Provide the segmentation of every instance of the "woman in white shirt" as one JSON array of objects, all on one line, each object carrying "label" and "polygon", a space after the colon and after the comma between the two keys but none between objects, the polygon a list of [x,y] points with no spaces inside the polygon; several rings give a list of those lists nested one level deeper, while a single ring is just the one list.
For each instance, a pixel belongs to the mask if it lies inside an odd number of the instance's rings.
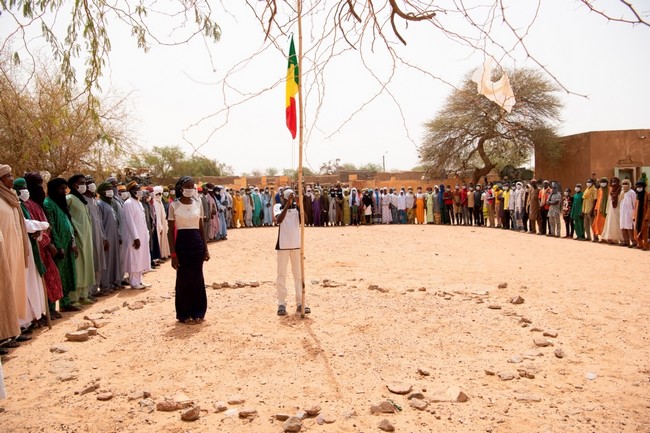
[{"label": "woman in white shirt", "polygon": [[168,216],[169,228],[168,235],[172,259],[172,267],[177,270],[177,275],[175,289],[175,297],[176,317],[179,322],[188,324],[199,323],[203,321],[207,308],[207,297],[205,289],[203,273],[203,262],[209,260],[209,255],[203,227],[203,207],[201,201],[195,198],[195,185],[193,179],[188,176],[183,176],[176,184],[176,196],[178,200],[170,203]]}]

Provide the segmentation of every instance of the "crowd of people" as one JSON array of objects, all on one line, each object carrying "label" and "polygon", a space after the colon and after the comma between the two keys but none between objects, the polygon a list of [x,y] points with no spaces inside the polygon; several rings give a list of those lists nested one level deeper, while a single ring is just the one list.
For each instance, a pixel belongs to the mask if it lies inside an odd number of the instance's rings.
[{"label": "crowd of people", "polygon": [[[55,178],[46,183],[38,172],[31,172],[15,179],[9,166],[0,164],[0,311],[0,354],[28,339],[32,328],[45,325],[47,314],[55,320],[61,317],[61,311],[78,311],[115,291],[128,287],[138,290],[150,286],[143,282],[143,275],[170,259],[177,272],[176,318],[183,323],[203,321],[206,305],[201,263],[209,258],[207,243],[227,239],[227,230],[250,227],[275,226],[284,198],[282,189],[252,187],[235,189],[209,183],[196,186],[192,178],[182,177],[176,185],[143,187],[134,181],[120,184],[114,176],[97,183],[91,176],[77,174],[67,179]],[[305,186],[302,203],[307,227],[383,224],[438,224],[492,227],[560,237],[564,221],[564,237],[648,249],[648,228],[650,220],[649,196],[645,175],[633,185],[630,179],[588,178],[585,184],[563,190],[556,181],[497,182],[484,185],[471,183],[430,187],[362,189],[350,188],[337,184],[325,189],[318,184]],[[190,297],[178,296],[179,290]]]}]

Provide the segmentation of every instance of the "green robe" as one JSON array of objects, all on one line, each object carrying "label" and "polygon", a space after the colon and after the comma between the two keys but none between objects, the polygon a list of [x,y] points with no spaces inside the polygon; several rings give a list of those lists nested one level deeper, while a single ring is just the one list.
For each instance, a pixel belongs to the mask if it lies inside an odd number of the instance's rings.
[{"label": "green robe", "polygon": [[262,219],[260,214],[263,210],[261,198],[259,194],[257,194],[253,193],[252,195],[254,208],[253,213],[253,225],[256,227],[261,226],[262,222]]},{"label": "green robe", "polygon": [[349,204],[349,195],[344,196],[344,197],[342,209],[343,211],[343,224],[346,225],[350,225],[351,221],[351,210]]},{"label": "green robe", "polygon": [[[66,198],[75,234],[75,239],[78,250],[78,254],[76,261],[77,289],[86,289],[90,286],[95,284],[95,270],[93,254],[92,224],[88,208],[80,199],[73,195],[67,194]],[[82,291],[80,297],[85,298]]]},{"label": "green robe", "polygon": [[68,294],[72,291],[76,291],[76,267],[74,255],[71,250],[74,231],[70,220],[60,207],[48,197],[44,199],[43,207],[51,227],[51,234],[52,242],[57,249],[63,249],[65,256],[62,258],[56,258],[55,263],[58,269],[60,275],[64,297],[61,300],[61,305],[66,306],[70,304]]},{"label": "green robe", "polygon": [[583,204],[583,192],[582,191],[574,193],[576,194],[573,197],[573,202],[571,210],[571,217],[574,222],[574,231],[578,239],[585,239],[584,223],[583,218],[582,210]]}]

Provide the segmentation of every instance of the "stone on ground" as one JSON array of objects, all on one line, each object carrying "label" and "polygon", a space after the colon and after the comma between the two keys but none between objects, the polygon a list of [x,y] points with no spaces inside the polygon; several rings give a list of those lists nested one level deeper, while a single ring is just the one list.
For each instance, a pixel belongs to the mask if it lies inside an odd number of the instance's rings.
[{"label": "stone on ground", "polygon": [[386,419],[384,419],[379,423],[379,427],[382,431],[389,432],[394,432],[395,430],[395,428],[391,422]]},{"label": "stone on ground", "polygon": [[199,419],[200,417],[200,407],[198,406],[193,406],[181,412],[181,419],[184,421],[195,421]]},{"label": "stone on ground", "polygon": [[301,420],[295,417],[289,417],[283,424],[283,428],[284,432],[299,432],[302,428],[302,424]]}]

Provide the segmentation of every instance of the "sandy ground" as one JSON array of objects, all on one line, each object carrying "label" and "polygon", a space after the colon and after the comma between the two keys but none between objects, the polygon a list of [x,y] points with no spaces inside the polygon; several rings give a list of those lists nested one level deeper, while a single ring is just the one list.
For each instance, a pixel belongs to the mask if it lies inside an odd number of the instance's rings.
[{"label": "sandy ground", "polygon": [[[375,226],[335,228],[308,228],[306,256],[307,294],[313,313],[303,320],[295,314],[277,317],[274,296],[276,229],[249,229],[230,231],[229,240],[210,245],[212,260],[205,265],[206,282],[259,281],[260,287],[208,289],[208,314],[205,324],[192,326],[175,323],[173,297],[175,274],[168,263],[144,278],[154,287],[145,291],[123,291],[78,314],[68,314],[3,360],[9,399],[0,402],[0,428],[1,432],[282,432],[277,415],[316,405],[335,423],[319,425],[314,417],[303,420],[302,432],[379,432],[379,422],[386,418],[400,432],[650,432],[650,346],[647,253],[629,249],[480,228],[427,226]],[[139,404],[145,390],[155,403],[181,392],[202,409],[199,421],[181,421],[181,412],[148,411]],[[100,335],[81,343],[66,342],[65,333],[76,330],[84,316],[119,306],[119,310],[105,314]],[[423,411],[410,406],[406,395],[392,394],[386,387],[395,382],[422,392],[428,405]],[[229,409],[253,408],[258,413],[251,419],[240,419],[235,411],[215,412],[214,403],[237,396],[246,401],[241,405],[227,405]],[[403,410],[393,414],[371,414],[370,405],[389,399]],[[466,402],[437,402],[451,386],[459,386],[468,397]],[[63,354],[50,353],[51,346],[63,343],[69,350]],[[96,381],[100,388],[84,395],[75,394]],[[124,305],[139,301],[147,301],[143,308],[132,310]],[[550,341],[553,346],[537,347],[534,338]],[[110,401],[97,401],[98,394],[112,392]],[[557,337],[545,337],[534,328],[557,333]],[[518,305],[508,302],[518,294],[526,301]],[[500,380],[499,373],[510,373],[515,379]],[[557,348],[566,354],[562,359],[553,354]],[[324,287],[324,279],[332,280],[335,287]],[[368,290],[372,284],[388,291]],[[288,311],[295,312],[292,295]]]}]

